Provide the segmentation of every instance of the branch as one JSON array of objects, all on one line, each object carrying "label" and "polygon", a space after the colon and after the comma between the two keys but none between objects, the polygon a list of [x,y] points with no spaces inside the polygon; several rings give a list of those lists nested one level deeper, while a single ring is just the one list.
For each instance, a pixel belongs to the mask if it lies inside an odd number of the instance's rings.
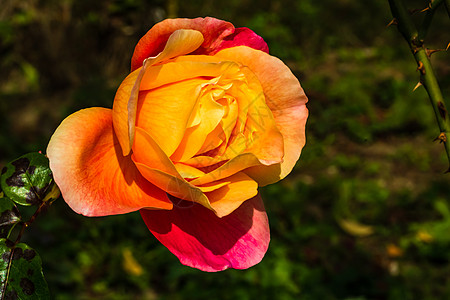
[{"label": "branch", "polygon": [[[449,168],[446,172],[450,172],[450,120],[448,112],[445,106],[445,102],[426,50],[423,46],[423,40],[419,40],[419,34],[416,27],[413,22],[409,12],[406,9],[402,0],[389,0],[389,2],[393,16],[396,19],[398,26],[400,32],[406,40],[416,60],[420,74],[420,82],[425,88],[428,94],[435,113],[436,118],[440,131],[440,135],[435,139],[444,144],[444,145],[449,163]],[[427,21],[423,21],[422,26],[430,26],[426,23],[432,20]],[[439,3],[435,3],[430,5],[436,7],[440,4]],[[442,3],[442,1],[437,0],[433,1]],[[446,0],[446,4],[450,1]]]},{"label": "branch", "polygon": [[410,14],[405,8],[402,0],[389,0],[389,3],[393,17],[397,20],[398,29],[403,36],[409,44],[417,40],[418,33],[416,27],[413,22],[411,18]]},{"label": "branch", "polygon": [[[424,11],[426,10],[426,14],[421,25],[419,30],[418,37],[419,41],[423,42],[427,34],[429,28],[431,24],[432,19],[436,10],[443,2],[443,0],[431,0],[428,6]],[[450,0],[445,0],[448,1]]]}]

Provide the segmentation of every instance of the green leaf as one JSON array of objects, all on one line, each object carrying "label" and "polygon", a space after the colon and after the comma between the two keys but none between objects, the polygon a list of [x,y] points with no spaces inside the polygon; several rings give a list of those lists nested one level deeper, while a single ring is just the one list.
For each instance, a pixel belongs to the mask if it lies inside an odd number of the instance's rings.
[{"label": "green leaf", "polygon": [[19,211],[15,205],[10,199],[6,198],[0,198],[0,237],[7,237],[10,227],[16,224],[21,221],[21,217]]},{"label": "green leaf", "polygon": [[18,244],[11,248],[6,239],[0,239],[0,299],[50,299],[50,293],[42,272],[42,263],[39,255],[30,247],[22,243]]},{"label": "green leaf", "polygon": [[0,184],[5,195],[18,204],[27,206],[40,204],[43,200],[51,200],[46,197],[48,193],[53,193],[51,198],[55,197],[55,184],[53,180],[52,173],[49,167],[49,161],[43,154],[37,153],[29,153],[7,164],[1,171]]}]

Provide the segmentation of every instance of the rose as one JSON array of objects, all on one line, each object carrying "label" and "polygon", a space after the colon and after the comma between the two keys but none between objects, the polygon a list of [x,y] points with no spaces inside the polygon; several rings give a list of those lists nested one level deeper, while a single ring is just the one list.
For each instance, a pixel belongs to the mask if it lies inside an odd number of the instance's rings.
[{"label": "rose", "polygon": [[305,142],[305,124],[308,113],[306,106],[307,99],[298,81],[285,64],[268,53],[268,48],[263,39],[248,28],[236,28],[230,23],[212,18],[166,20],[155,25],[137,44],[132,59],[132,70],[119,87],[114,100],[113,109],[91,108],[78,111],[65,119],[52,136],[47,151],[54,177],[67,204],[76,212],[88,216],[100,216],[126,213],[139,210],[148,228],[183,264],[206,271],[216,271],[228,268],[247,268],[259,262],[267,250],[270,237],[267,217],[256,187],[279,181],[290,172],[298,159]]}]

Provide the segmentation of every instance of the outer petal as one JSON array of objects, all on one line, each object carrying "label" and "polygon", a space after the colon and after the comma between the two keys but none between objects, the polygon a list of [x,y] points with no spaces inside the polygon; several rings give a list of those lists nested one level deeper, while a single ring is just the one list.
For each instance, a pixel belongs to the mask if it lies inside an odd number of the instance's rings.
[{"label": "outer petal", "polygon": [[150,66],[172,58],[192,52],[202,44],[203,40],[203,36],[199,31],[191,30],[175,30],[168,38],[163,51],[154,57],[147,58],[143,60],[139,70],[136,70],[128,75],[119,87],[114,100],[113,109],[113,118],[114,128],[122,149],[123,155],[129,155],[134,138],[136,115],[139,95],[140,85],[146,71]]},{"label": "outer petal", "polygon": [[141,210],[141,214],[147,226],[157,239],[179,258],[181,263],[204,271],[220,271],[228,268],[241,269],[246,269],[260,262],[268,248],[270,238],[268,221],[261,198],[259,195],[245,202],[231,214],[219,219],[214,213],[200,205],[188,202],[189,207],[176,207],[170,211]]},{"label": "outer petal", "polygon": [[122,150],[123,155],[128,155],[131,150],[131,140],[129,128],[128,111],[128,104],[131,98],[136,97],[135,94],[140,91],[135,92],[136,88],[135,87],[137,82],[141,83],[140,82],[144,73],[141,68],[132,72],[123,80],[116,93],[113,105],[113,122],[116,135],[120,143]]},{"label": "outer petal", "polygon": [[65,200],[72,209],[78,213],[89,216],[100,216],[126,213],[144,208],[172,209],[172,204],[165,192],[157,188],[142,177],[129,157],[123,156],[117,139],[113,132],[112,119],[112,110],[103,108],[91,108],[76,112],[64,120],[54,133],[48,145],[47,152],[50,162],[50,168]]},{"label": "outer petal", "polygon": [[204,39],[202,46],[194,53],[199,54],[209,54],[214,53],[224,48],[233,47],[240,45],[245,45],[262,51],[268,52],[268,48],[263,39],[248,28],[241,28],[235,29],[231,23],[209,17],[204,18],[188,19],[168,19],[161,22],[152,27],[141,39],[138,43],[134,51],[131,64],[131,71],[140,67],[146,58],[157,55],[163,48],[170,35],[176,30],[181,29],[191,29],[200,31],[203,35]]},{"label": "outer petal", "polygon": [[257,51],[248,47],[235,47],[220,51],[215,56],[230,60],[237,61],[249,67],[252,72],[254,72],[260,81],[265,95],[267,104],[271,110],[278,128],[283,136],[284,140],[284,160],[280,166],[275,165],[271,166],[258,166],[245,171],[249,176],[253,178],[261,185],[269,184],[277,181],[285,177],[291,171],[299,157],[306,140],[305,133],[305,128],[308,112],[306,106],[307,98],[297,79],[286,65],[280,60],[261,51]]},{"label": "outer petal", "polygon": [[236,28],[234,33],[224,38],[222,43],[220,45],[215,51],[219,51],[223,49],[239,46],[245,46],[250,47],[257,50],[261,50],[269,54],[269,49],[267,45],[263,39],[258,35],[248,28],[244,27]]}]

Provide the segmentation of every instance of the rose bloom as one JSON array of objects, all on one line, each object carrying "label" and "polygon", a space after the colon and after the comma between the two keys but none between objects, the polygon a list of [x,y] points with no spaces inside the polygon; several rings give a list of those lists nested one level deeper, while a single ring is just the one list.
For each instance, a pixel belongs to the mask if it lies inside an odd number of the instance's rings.
[{"label": "rose bloom", "polygon": [[307,99],[297,79],[282,61],[268,54],[268,48],[263,39],[248,28],[235,28],[231,23],[208,17],[193,19],[169,19],[156,24],[138,43],[132,56],[131,71],[118,88],[112,109],[94,107],[81,110],[67,117],[56,130],[49,143],[47,153],[55,179],[67,204],[76,212],[88,216],[101,216],[127,213],[139,210],[150,232],[186,265],[206,271],[219,271],[229,268],[246,269],[260,262],[267,250],[270,238],[268,220],[257,188],[281,180],[292,170],[305,143],[305,125],[308,114],[306,106]]}]

